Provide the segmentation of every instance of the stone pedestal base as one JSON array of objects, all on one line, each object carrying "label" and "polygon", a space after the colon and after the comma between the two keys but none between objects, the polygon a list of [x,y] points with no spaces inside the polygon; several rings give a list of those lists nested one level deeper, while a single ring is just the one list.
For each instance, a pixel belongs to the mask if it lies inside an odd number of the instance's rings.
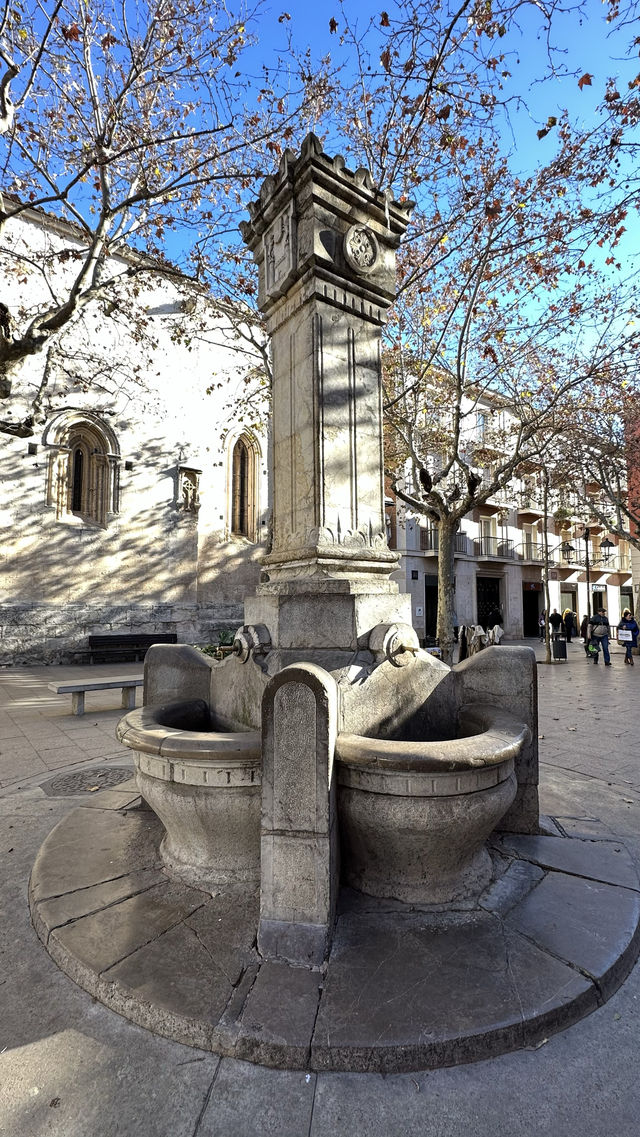
[{"label": "stone pedestal base", "polygon": [[367,646],[370,632],[376,625],[400,622],[411,624],[411,599],[409,595],[399,593],[396,584],[390,581],[306,580],[299,582],[292,581],[261,585],[255,596],[245,599],[245,622],[249,625],[265,625],[269,630],[273,646],[282,651],[301,651],[311,660],[314,652],[331,650],[354,653]]},{"label": "stone pedestal base", "polygon": [[71,978],[108,1007],[160,1035],[242,1060],[288,1069],[395,1072],[463,1063],[538,1044],[606,1002],[631,970],[640,949],[638,877],[631,858],[619,841],[549,837],[506,837],[497,844],[495,879],[473,907],[464,905],[447,914],[346,892],[341,895],[333,944],[324,978],[319,971],[261,959],[254,948],[259,914],[255,888],[235,885],[212,896],[168,880],[158,868],[159,821],[149,811],[130,809],[131,793],[121,789],[98,794],[59,823],[42,846],[32,872],[29,891],[33,923],[49,954]]}]

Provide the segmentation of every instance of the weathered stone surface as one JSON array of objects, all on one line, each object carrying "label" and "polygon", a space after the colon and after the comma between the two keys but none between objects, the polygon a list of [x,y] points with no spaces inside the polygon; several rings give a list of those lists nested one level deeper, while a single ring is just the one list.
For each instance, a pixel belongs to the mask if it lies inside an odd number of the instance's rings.
[{"label": "weathered stone surface", "polygon": [[506,936],[499,918],[474,916],[454,922],[410,914],[400,918],[388,915],[341,919],[336,933],[331,963],[322,998],[312,1048],[312,1065],[317,1069],[341,1069],[348,1053],[349,1068],[360,1070],[393,1070],[459,1063],[520,1046],[540,1029],[556,1030],[567,1004],[579,1003],[578,1017],[598,1005],[592,983],[515,935]]},{"label": "weathered stone surface", "polygon": [[261,894],[258,942],[261,953],[268,959],[285,959],[295,964],[319,966],[329,949],[338,891],[338,858],[334,774],[334,754],[337,725],[337,692],[334,677],[312,664],[304,664],[281,671],[267,687],[263,701],[263,786],[261,834]]},{"label": "weathered stone surface", "polygon": [[82,808],[113,810],[129,810],[139,808],[142,801],[140,794],[135,785],[128,792],[120,789],[106,789],[96,793],[95,796],[88,796],[82,803]]},{"label": "weathered stone surface", "polygon": [[[522,1023],[518,1046],[534,1045],[550,1035],[572,1024],[593,1011],[601,1004],[600,996],[596,986],[570,963],[566,965],[551,954],[538,948],[523,936],[513,933],[503,925],[505,952],[515,995],[519,1004]],[[491,1011],[490,1002],[487,1009]]]},{"label": "weathered stone surface", "polygon": [[160,869],[151,868],[138,870],[105,883],[81,888],[52,899],[39,902],[37,910],[37,917],[48,931],[64,925],[142,892],[155,885],[166,882],[166,877]]},{"label": "weathered stone surface", "polygon": [[[428,928],[428,917],[403,917],[371,914],[359,918],[341,917],[336,930],[330,968],[324,987],[313,1043],[312,1058],[315,1069],[340,1068],[349,1050],[352,1070],[392,1069],[401,1051],[400,1068],[414,1068],[425,1060],[434,1042],[454,1054],[456,1040],[482,1025],[490,994],[493,1022],[514,1031],[520,1024],[507,967],[500,922],[493,917],[462,921],[457,926]],[[473,959],[474,982],[469,983],[469,970]]]},{"label": "weathered stone surface", "polygon": [[144,945],[156,939],[175,925],[181,922],[205,902],[206,896],[198,891],[168,882],[164,882],[96,913],[82,917],[70,924],[52,931],[51,938],[70,957],[77,959],[85,967],[99,975]]},{"label": "weathered stone surface", "polygon": [[507,708],[516,719],[527,724],[530,730],[530,737],[522,749],[516,763],[518,790],[513,805],[501,820],[500,827],[507,831],[521,833],[537,833],[539,824],[538,785],[538,680],[535,653],[531,648],[501,646],[488,648],[457,665],[454,669],[459,703],[481,703]]},{"label": "weathered stone surface", "polygon": [[269,627],[273,641],[283,651],[296,651],[313,652],[313,662],[320,663],[319,653],[327,650],[352,654],[365,645],[371,628],[380,622],[390,623],[399,619],[410,620],[409,598],[398,594],[394,585],[392,591],[374,591],[363,593],[348,588],[345,581],[341,592],[326,586],[343,582],[323,582],[325,587],[312,589],[311,582],[288,582],[278,586],[278,591],[268,592],[270,586],[262,585],[259,595],[247,598],[245,605],[245,620],[252,623],[264,623]]},{"label": "weathered stone surface", "polygon": [[497,846],[505,851],[546,868],[629,888],[636,889],[640,887],[638,875],[629,852],[620,842],[608,841],[569,839],[561,837],[507,834],[501,836]]},{"label": "weathered stone surface", "polygon": [[234,992],[234,984],[223,968],[218,965],[187,920],[172,927],[119,962],[104,974],[103,979],[115,985],[118,1003],[113,1003],[114,1009],[127,1013],[127,1007],[136,1002],[143,1017],[136,1020],[156,1031],[192,1045],[210,1048],[212,1027],[218,1022]]},{"label": "weathered stone surface", "polygon": [[48,836],[35,861],[31,876],[30,889],[32,897],[36,901],[114,879],[129,872],[134,868],[151,868],[159,864],[158,845],[162,832],[161,824],[152,812],[132,812],[125,815],[108,810],[86,810],[80,807],[63,820]]},{"label": "weathered stone surface", "polygon": [[232,985],[236,987],[245,969],[259,960],[256,950],[256,938],[259,910],[259,897],[257,889],[235,888],[220,892],[190,916],[185,922]]},{"label": "weathered stone surface", "polygon": [[[396,1071],[467,1062],[537,1042],[593,1010],[623,980],[638,952],[638,894],[630,889],[551,872],[503,917],[484,911],[415,911],[396,901],[379,901],[346,890],[342,896],[338,926],[324,981],[320,973],[275,962],[261,964],[254,947],[257,901],[236,888],[211,897],[178,884],[154,884],[142,893],[120,900],[120,891],[151,881],[153,869],[144,868],[145,843],[128,842],[127,874],[111,880],[112,853],[104,826],[101,835],[101,882],[60,897],[61,887],[39,905],[31,898],[35,927],[43,940],[51,929],[48,949],[61,968],[104,1003],[139,1024],[183,1042],[281,1068]],[[108,820],[122,869],[122,817],[115,812],[79,810],[61,821],[50,849],[77,849],[77,832],[89,816]],[[534,864],[514,861],[511,869],[514,894],[540,871]],[[69,876],[57,861],[63,879]],[[68,917],[72,922],[52,927]]]},{"label": "weathered stone surface", "polygon": [[321,976],[316,972],[274,961],[263,964],[244,1006],[236,1048],[237,1057],[282,1068],[301,1069],[308,1065],[310,1044],[320,996]]},{"label": "weathered stone surface", "polygon": [[507,925],[528,937],[544,950],[570,963],[592,977],[604,997],[608,997],[626,975],[638,953],[638,921],[640,917],[640,896],[635,891],[552,871],[506,918]]},{"label": "weathered stone surface", "polygon": [[169,874],[196,886],[212,891],[221,885],[245,881],[251,888],[259,879],[260,848],[259,844],[260,786],[206,785],[188,785],[151,776],[139,770],[138,779],[141,792],[162,821],[167,831],[162,846],[162,860]]},{"label": "weathered stone surface", "polygon": [[504,915],[529,893],[545,876],[544,871],[536,865],[526,861],[521,861],[516,859],[508,867],[485,891],[479,899],[480,907],[500,915]]},{"label": "weathered stone surface", "polygon": [[151,647],[145,656],[144,675],[144,706],[160,704],[182,698],[203,699],[208,703],[210,696],[211,673],[213,666],[213,660],[195,648],[185,645],[170,645],[156,644]]},{"label": "weathered stone surface", "polygon": [[223,1064],[217,1077],[208,1107],[198,1126],[198,1137],[274,1137],[299,1137],[311,1133],[311,1117],[313,1109],[316,1078],[299,1071],[280,1072],[275,1086],[273,1071],[228,1059]]}]

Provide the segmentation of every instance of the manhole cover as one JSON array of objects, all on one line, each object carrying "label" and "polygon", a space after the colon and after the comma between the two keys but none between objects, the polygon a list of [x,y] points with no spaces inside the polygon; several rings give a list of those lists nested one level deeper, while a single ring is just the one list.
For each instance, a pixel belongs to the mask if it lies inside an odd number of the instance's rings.
[{"label": "manhole cover", "polygon": [[41,787],[48,796],[70,796],[76,794],[86,793],[91,787],[107,788],[116,786],[131,779],[134,773],[133,768],[123,767],[111,767],[107,768],[97,767],[58,775],[47,782],[41,783]]}]

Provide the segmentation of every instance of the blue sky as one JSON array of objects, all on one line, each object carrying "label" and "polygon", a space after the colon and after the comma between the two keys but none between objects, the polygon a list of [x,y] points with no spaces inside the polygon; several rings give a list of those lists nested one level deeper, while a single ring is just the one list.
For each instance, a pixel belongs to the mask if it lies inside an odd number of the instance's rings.
[{"label": "blue sky", "polygon": [[[607,77],[618,74],[623,88],[639,69],[638,55],[628,58],[628,43],[632,35],[632,28],[623,29],[613,36],[605,21],[606,5],[599,0],[586,0],[584,16],[571,12],[556,18],[554,38],[560,49],[555,56],[556,75],[542,83],[538,80],[548,67],[544,38],[539,32],[541,20],[539,8],[531,4],[519,17],[520,30],[513,30],[499,45],[511,55],[512,80],[507,81],[507,89],[524,97],[530,109],[512,114],[512,131],[505,123],[505,147],[515,148],[524,166],[529,167],[550,158],[554,144],[553,132],[540,143],[535,132],[550,115],[558,116],[564,108],[568,108],[573,120],[588,127],[604,94]],[[308,0],[283,0],[264,9],[259,24],[259,44],[252,58],[269,65],[286,42],[286,34],[290,33],[298,47],[310,46],[315,60],[329,51],[335,61],[345,58],[345,49],[339,45],[343,22],[338,4],[323,2],[310,4]],[[347,6],[349,16],[363,31],[372,17],[378,22],[380,12],[386,9],[393,19],[394,3],[384,0],[374,7],[363,0],[350,0]],[[592,75],[592,84],[578,88],[577,79],[585,73]],[[337,33],[331,34],[329,24],[332,17],[338,22]],[[280,19],[286,11],[291,19]]]}]

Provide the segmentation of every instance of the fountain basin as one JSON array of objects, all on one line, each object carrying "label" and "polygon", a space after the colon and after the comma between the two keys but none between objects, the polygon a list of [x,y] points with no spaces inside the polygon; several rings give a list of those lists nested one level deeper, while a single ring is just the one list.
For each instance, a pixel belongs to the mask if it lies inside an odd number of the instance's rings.
[{"label": "fountain basin", "polygon": [[151,705],[132,711],[120,720],[117,729],[118,739],[132,750],[139,791],[163,823],[165,832],[160,848],[161,857],[168,874],[196,887],[214,891],[221,886],[237,883],[258,883],[260,876],[261,747],[259,731],[229,731],[214,719],[207,703],[200,699],[179,701],[163,705]]},{"label": "fountain basin", "polygon": [[336,746],[339,821],[341,836],[343,882],[367,894],[413,903],[444,904],[475,899],[491,880],[492,865],[485,841],[514,801],[517,785],[513,762],[529,737],[528,727],[495,708],[475,705],[461,708],[456,736],[438,741],[412,741],[375,738],[352,734],[339,734]]}]

